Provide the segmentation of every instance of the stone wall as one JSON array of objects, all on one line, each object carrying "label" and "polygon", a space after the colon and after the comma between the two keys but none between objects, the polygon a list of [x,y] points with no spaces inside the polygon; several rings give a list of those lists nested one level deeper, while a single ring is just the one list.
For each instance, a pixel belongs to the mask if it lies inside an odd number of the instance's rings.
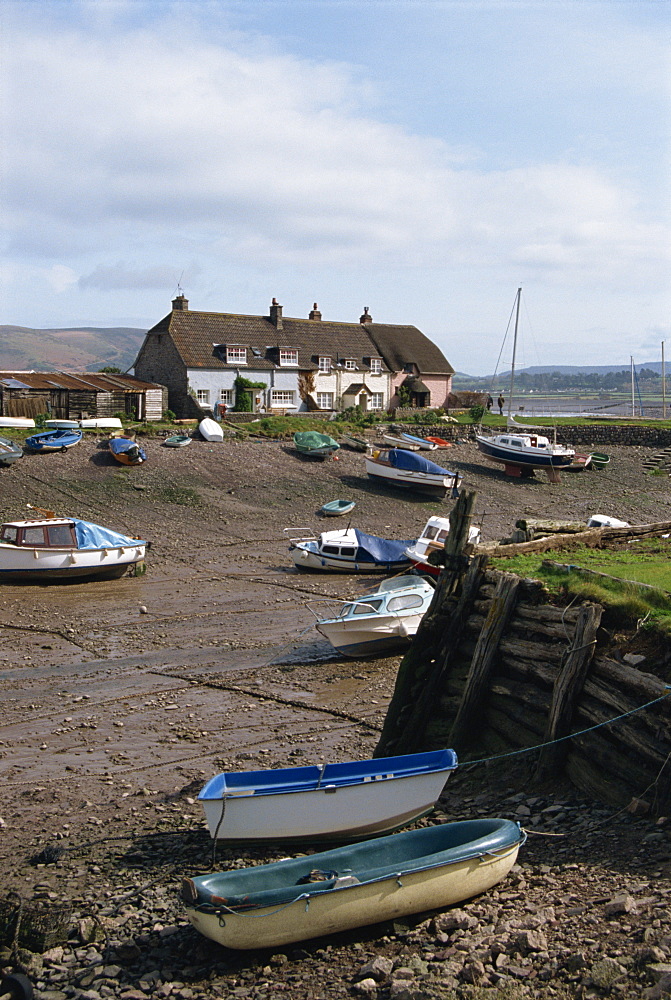
[{"label": "stone wall", "polygon": [[[559,443],[582,446],[596,450],[609,445],[622,445],[652,447],[654,448],[671,446],[671,428],[646,425],[625,425],[592,424],[588,425],[557,426],[557,439]],[[405,431],[421,436],[440,436],[452,442],[459,438],[463,439],[474,440],[476,433],[492,434],[505,432],[505,428],[480,428],[476,425],[454,424],[441,422],[435,425],[417,424],[398,425]],[[549,425],[546,432],[548,437],[553,438],[553,428]]]}]

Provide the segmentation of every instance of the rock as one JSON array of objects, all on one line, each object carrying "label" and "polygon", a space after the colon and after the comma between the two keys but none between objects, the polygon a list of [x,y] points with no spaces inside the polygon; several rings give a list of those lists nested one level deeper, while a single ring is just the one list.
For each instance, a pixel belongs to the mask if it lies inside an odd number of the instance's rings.
[{"label": "rock", "polygon": [[647,989],[643,990],[642,995],[643,1000],[664,1000],[671,995],[671,973],[665,975],[653,986]]},{"label": "rock", "polygon": [[356,992],[367,995],[377,992],[377,983],[375,979],[369,977],[358,981],[353,985],[352,989]]},{"label": "rock", "polygon": [[546,936],[542,931],[533,929],[526,929],[516,934],[516,944],[524,952],[536,951],[538,952],[547,950],[548,944]]},{"label": "rock", "polygon": [[611,899],[604,907],[604,915],[608,918],[634,912],[636,911],[636,903],[633,897],[627,894],[622,894]]},{"label": "rock", "polygon": [[593,984],[602,989],[610,989],[616,981],[626,974],[626,970],[614,959],[606,957],[599,960],[592,965],[589,971],[590,978]]},{"label": "rock", "polygon": [[392,959],[379,955],[369,962],[362,966],[357,975],[357,979],[362,979],[372,978],[377,984],[383,981],[391,974],[393,967],[393,963]]}]

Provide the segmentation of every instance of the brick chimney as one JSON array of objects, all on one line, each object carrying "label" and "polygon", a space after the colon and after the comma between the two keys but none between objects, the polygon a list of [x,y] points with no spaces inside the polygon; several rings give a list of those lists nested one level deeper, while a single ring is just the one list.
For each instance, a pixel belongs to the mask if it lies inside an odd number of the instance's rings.
[{"label": "brick chimney", "polygon": [[321,321],[322,317],[321,313],[318,309],[317,303],[315,302],[312,309],[309,314],[309,319],[312,320]]},{"label": "brick chimney", "polygon": [[172,302],[172,307],[173,311],[188,311],[188,301],[183,294],[178,294]]},{"label": "brick chimney", "polygon": [[373,322],[372,316],[369,313],[369,306],[364,307],[364,312],[361,316],[359,320],[360,324],[368,324]]},{"label": "brick chimney", "polygon": [[276,298],[273,297],[270,309],[270,320],[277,330],[282,330],[283,326],[282,311],[283,307],[278,303]]}]

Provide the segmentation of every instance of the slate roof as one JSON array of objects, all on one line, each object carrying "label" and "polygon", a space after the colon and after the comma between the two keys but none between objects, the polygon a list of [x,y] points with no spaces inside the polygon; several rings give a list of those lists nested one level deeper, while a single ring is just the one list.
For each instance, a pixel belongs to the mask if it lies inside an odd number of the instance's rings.
[{"label": "slate roof", "polygon": [[196,311],[189,309],[175,309],[151,329],[147,335],[169,333],[187,368],[219,369],[230,370],[241,366],[226,361],[225,345],[249,348],[246,368],[260,370],[291,369],[290,365],[279,365],[278,348],[293,348],[299,351],[298,367],[303,370],[317,370],[319,357],[330,357],[335,365],[337,361],[347,358],[356,360],[358,370],[364,372],[369,369],[371,356],[382,358],[382,371],[400,371],[410,361],[415,362],[422,374],[452,374],[454,370],[438,348],[415,327],[367,323],[351,323],[283,317],[281,330],[277,329],[269,317]]}]

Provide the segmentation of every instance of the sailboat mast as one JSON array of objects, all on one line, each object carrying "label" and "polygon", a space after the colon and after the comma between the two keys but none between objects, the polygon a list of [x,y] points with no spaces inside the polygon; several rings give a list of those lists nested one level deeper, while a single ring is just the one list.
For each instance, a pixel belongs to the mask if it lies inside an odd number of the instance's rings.
[{"label": "sailboat mast", "polygon": [[631,374],[631,417],[635,416],[635,401],[634,378],[634,361],[633,356],[630,356]]},{"label": "sailboat mast", "polygon": [[511,376],[507,414],[508,422],[510,421],[511,413],[515,371],[516,356],[518,332],[521,295],[521,287],[517,290],[516,309],[516,313],[514,333],[513,350],[511,370]]}]

